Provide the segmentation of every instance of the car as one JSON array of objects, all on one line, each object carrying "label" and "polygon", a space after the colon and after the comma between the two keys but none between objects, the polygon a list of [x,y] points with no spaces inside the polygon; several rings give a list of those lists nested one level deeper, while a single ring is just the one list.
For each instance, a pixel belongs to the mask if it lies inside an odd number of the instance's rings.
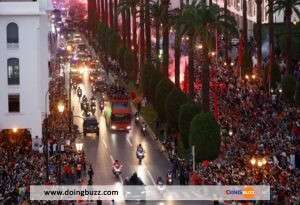
[{"label": "car", "polygon": [[86,117],[85,119],[84,117],[83,128],[83,133],[85,137],[87,133],[96,133],[97,137],[99,137],[99,128],[97,119],[94,117]]}]

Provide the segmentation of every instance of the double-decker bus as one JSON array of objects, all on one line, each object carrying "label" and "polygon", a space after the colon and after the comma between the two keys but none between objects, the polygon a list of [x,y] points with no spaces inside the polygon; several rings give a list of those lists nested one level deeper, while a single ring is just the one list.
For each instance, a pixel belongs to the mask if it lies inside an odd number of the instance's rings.
[{"label": "double-decker bus", "polygon": [[129,131],[131,128],[131,119],[132,115],[130,105],[129,98],[127,97],[123,97],[109,96],[109,101],[104,111],[105,116],[107,125],[112,131]]}]

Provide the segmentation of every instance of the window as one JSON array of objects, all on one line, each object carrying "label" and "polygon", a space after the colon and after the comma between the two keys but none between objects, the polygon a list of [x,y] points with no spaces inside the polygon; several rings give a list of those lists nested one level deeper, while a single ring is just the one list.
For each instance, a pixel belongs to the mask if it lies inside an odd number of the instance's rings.
[{"label": "window", "polygon": [[18,26],[17,24],[12,22],[7,25],[7,43],[10,44],[18,44],[19,42],[19,37]]},{"label": "window", "polygon": [[19,59],[17,58],[11,58],[7,60],[7,69],[8,81],[8,85],[18,85],[20,84],[19,71]]},{"label": "window", "polygon": [[15,112],[20,112],[20,98],[19,94],[12,94],[8,95],[8,110],[10,113]]}]

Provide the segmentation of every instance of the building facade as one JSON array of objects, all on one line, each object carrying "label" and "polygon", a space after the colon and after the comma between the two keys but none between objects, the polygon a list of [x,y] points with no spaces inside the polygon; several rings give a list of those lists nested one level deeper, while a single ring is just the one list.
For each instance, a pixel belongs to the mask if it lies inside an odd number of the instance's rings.
[{"label": "building facade", "polygon": [[47,106],[47,95],[49,76],[48,62],[50,57],[48,45],[48,37],[50,29],[49,16],[48,11],[52,10],[51,3],[46,0],[39,0],[35,1],[23,0],[0,0],[0,92],[0,131],[9,130],[27,129],[33,138],[37,137],[42,138],[42,124]]},{"label": "building facade", "polygon": [[[241,28],[242,26],[242,16],[243,0],[227,0],[228,10],[235,16],[238,23]],[[248,29],[248,33],[253,33],[253,26],[256,21],[256,5],[255,0],[247,0],[247,7]],[[268,15],[267,10],[268,0],[263,0],[262,3],[262,23],[268,23]],[[283,12],[278,12],[274,14],[274,22],[283,22]],[[172,9],[173,8],[179,7],[180,3],[180,0],[171,0]],[[212,0],[213,3],[218,5],[223,8],[224,6],[224,0]],[[295,16],[297,15],[293,15],[292,20],[293,21],[297,21],[298,23],[299,19]]]}]

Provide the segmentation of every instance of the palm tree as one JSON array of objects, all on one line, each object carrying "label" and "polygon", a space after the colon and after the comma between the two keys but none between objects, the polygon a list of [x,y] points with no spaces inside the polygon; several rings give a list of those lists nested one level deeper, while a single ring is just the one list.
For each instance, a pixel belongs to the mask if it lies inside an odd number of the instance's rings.
[{"label": "palm tree", "polygon": [[101,17],[100,15],[101,19],[101,23],[102,21],[104,24],[105,20],[105,11],[104,0],[100,0],[100,9]]},{"label": "palm tree", "polygon": [[169,58],[169,31],[170,27],[169,22],[169,10],[170,0],[162,0],[163,14],[164,17],[162,22],[163,28],[163,53],[162,72],[164,76],[168,77]]},{"label": "palm tree", "polygon": [[156,1],[151,3],[150,6],[150,15],[152,19],[153,25],[155,29],[156,40],[155,45],[155,51],[156,67],[159,68],[160,68],[159,50],[160,50],[160,25],[162,21],[163,17],[163,8],[159,1],[159,0]]},{"label": "palm tree", "polygon": [[174,19],[172,23],[173,26],[174,24],[175,32],[175,46],[174,50],[175,68],[175,83],[176,87],[180,88],[180,67],[181,51],[181,47],[182,37],[184,33],[184,27],[181,20],[182,18],[182,12],[183,4],[182,7],[179,9],[177,9],[173,10],[174,14],[175,14],[172,19]]},{"label": "palm tree", "polygon": [[[145,17],[144,12],[145,14],[144,9],[141,5],[140,10],[140,33],[139,31],[140,45],[139,49],[140,51],[140,65],[143,65],[144,63],[145,51],[144,53],[145,39],[145,24],[144,19]],[[144,0],[140,0],[140,4],[143,5],[144,5]]]},{"label": "palm tree", "polygon": [[271,87],[272,76],[271,78],[272,69],[274,64],[274,25],[273,8],[274,0],[268,0],[268,9],[269,31],[269,61],[268,78],[268,82],[269,90]]},{"label": "palm tree", "polygon": [[104,12],[105,10],[104,15],[104,20],[106,25],[108,26],[109,22],[108,24],[108,11],[109,13],[108,9],[109,11],[108,6],[109,8],[108,4],[108,0],[104,0]]},{"label": "palm tree", "polygon": [[185,32],[189,37],[188,48],[188,55],[189,63],[188,67],[189,71],[188,73],[189,75],[188,79],[189,81],[189,94],[193,99],[194,95],[194,68],[195,46],[196,38],[200,32],[200,25],[202,25],[202,17],[200,11],[201,11],[201,7],[199,3],[198,4],[196,0],[192,0],[191,4],[186,4],[183,6],[182,15],[180,21],[183,26],[184,26]]},{"label": "palm tree", "polygon": [[95,32],[96,28],[96,24],[97,14],[95,9],[96,5],[96,0],[88,0],[88,22],[89,28],[92,32],[93,33]]},{"label": "palm tree", "polygon": [[206,5],[201,2],[197,4],[197,0],[193,0],[190,5],[185,5],[182,14],[182,22],[185,27],[185,31],[189,38],[188,46],[189,48],[189,94],[193,99],[194,95],[194,68],[195,42],[198,35],[201,39],[203,48],[202,49],[203,60],[202,71],[202,107],[205,112],[209,112],[209,88],[210,90],[209,84],[210,80],[209,71],[209,62],[210,64],[209,55],[209,46],[208,44],[213,36],[210,34],[217,30],[221,31],[228,26],[228,22],[224,23],[224,17],[219,7],[215,5],[209,6]]},{"label": "palm tree", "polygon": [[292,72],[292,52],[291,48],[292,38],[292,17],[293,11],[300,19],[300,11],[299,7],[300,3],[300,0],[275,0],[274,3],[273,12],[280,12],[284,11],[284,22],[286,26],[286,29],[287,33],[285,39],[286,43],[285,48],[285,56],[287,64],[287,68],[289,69],[289,72]]},{"label": "palm tree", "polygon": [[256,36],[257,54],[257,66],[258,70],[261,70],[262,66],[262,35],[261,31],[262,21],[262,0],[256,0],[257,12],[257,25]]},{"label": "palm tree", "polygon": [[147,63],[151,63],[152,58],[151,55],[151,27],[150,22],[151,24],[150,17],[150,0],[145,0],[145,6],[144,4],[145,10],[145,31],[146,47],[146,57]]},{"label": "palm tree", "polygon": [[110,28],[113,28],[113,0],[109,0],[109,22]]},{"label": "palm tree", "polygon": [[[122,23],[122,34],[123,44],[128,46],[129,49],[130,47],[130,7],[127,1],[125,0],[120,0],[118,6],[118,13],[121,13]],[[128,16],[129,14],[129,18]]]},{"label": "palm tree", "polygon": [[117,32],[119,28],[118,27],[118,8],[117,10],[118,6],[118,0],[114,0],[114,6],[113,10],[114,8],[113,14],[114,12],[114,19],[113,22],[114,20],[113,26],[114,24],[114,28]]}]

